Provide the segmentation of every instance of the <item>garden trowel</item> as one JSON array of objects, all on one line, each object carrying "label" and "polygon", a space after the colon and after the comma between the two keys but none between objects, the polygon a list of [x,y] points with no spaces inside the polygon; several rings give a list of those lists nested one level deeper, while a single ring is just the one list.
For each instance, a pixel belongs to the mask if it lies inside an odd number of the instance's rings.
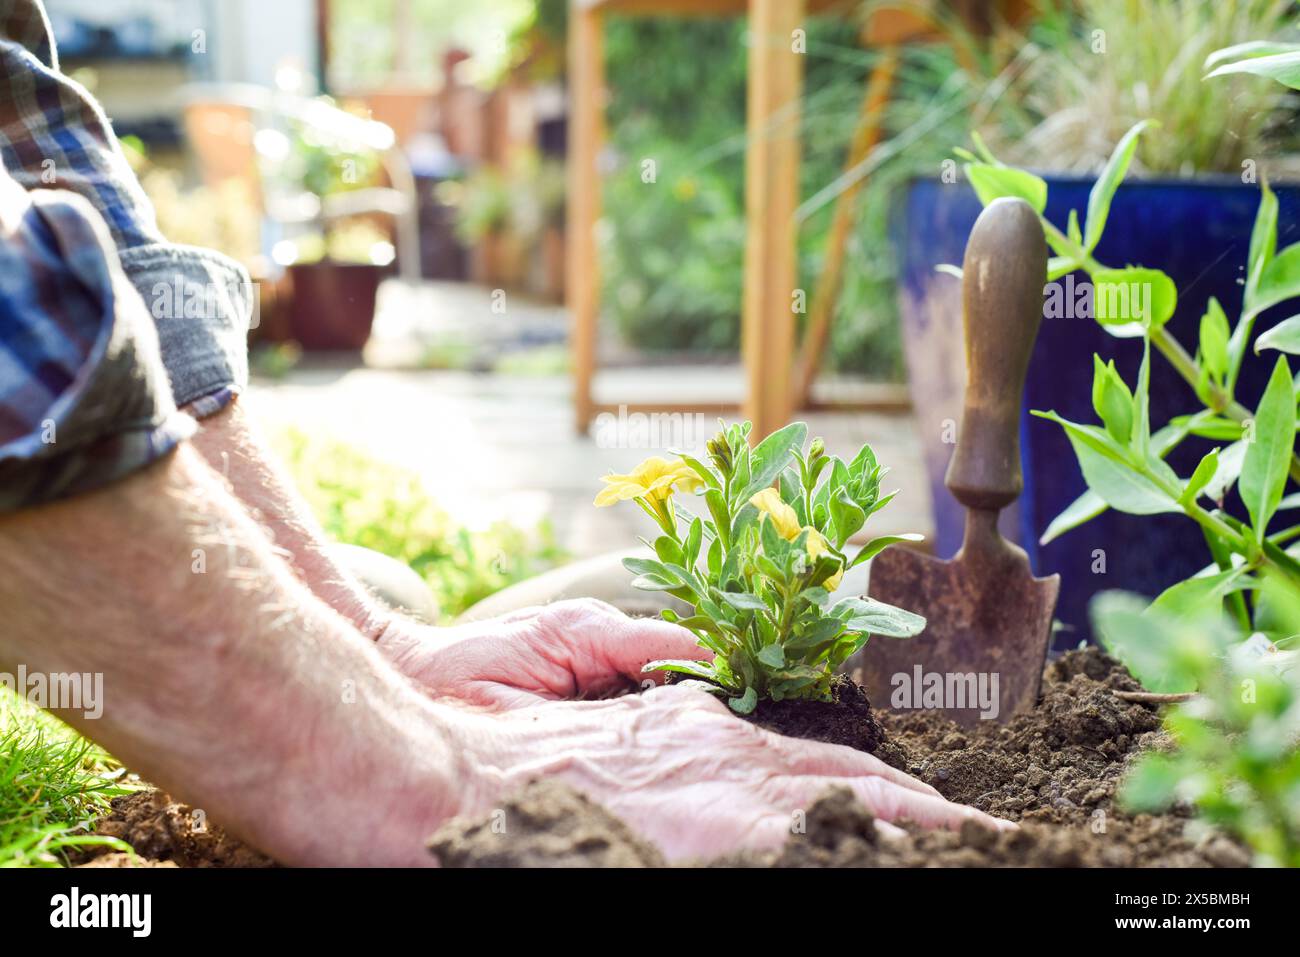
[{"label": "garden trowel", "polygon": [[1001,198],[981,213],[970,235],[963,263],[963,308],[967,382],[956,448],[945,476],[946,487],[967,510],[964,544],[947,562],[895,544],[872,560],[868,586],[869,597],[925,615],[928,624],[922,634],[907,640],[875,638],[849,663],[850,672],[864,685],[874,704],[893,708],[939,710],[966,726],[981,720],[1004,721],[1036,704],[1059,587],[1059,577],[1034,578],[1025,551],[1004,539],[998,529],[999,512],[1017,499],[1022,489],[1018,428],[1026,371],[1042,315],[1047,253],[1044,234],[1036,212],[1022,199]]}]

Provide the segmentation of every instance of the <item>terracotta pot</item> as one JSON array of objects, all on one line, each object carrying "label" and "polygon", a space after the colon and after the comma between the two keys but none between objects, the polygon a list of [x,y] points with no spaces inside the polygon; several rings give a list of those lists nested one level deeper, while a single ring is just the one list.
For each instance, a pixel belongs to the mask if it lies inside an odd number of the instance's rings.
[{"label": "terracotta pot", "polygon": [[369,338],[374,318],[378,287],[388,268],[366,264],[325,262],[292,265],[288,271],[292,281],[293,295],[289,315],[289,326],[292,338],[306,351],[360,351]]}]

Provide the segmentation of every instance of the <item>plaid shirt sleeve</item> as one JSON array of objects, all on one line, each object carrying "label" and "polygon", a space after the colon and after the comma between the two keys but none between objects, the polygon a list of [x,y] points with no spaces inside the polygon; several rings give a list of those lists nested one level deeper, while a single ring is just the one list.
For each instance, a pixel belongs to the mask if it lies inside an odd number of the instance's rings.
[{"label": "plaid shirt sleeve", "polygon": [[118,266],[115,248],[106,223],[83,197],[63,191],[26,192],[0,168],[0,513],[95,490],[159,459],[194,432],[194,420],[176,409],[158,350],[157,335],[140,298]]},{"label": "plaid shirt sleeve", "polygon": [[159,232],[152,208],[126,160],[106,116],[86,90],[59,71],[57,54],[42,4],[37,0],[0,0],[0,160],[14,180],[26,190],[59,189],[81,196],[95,208],[107,226],[122,270],[144,301],[154,321],[175,402],[202,416],[216,412],[247,384],[246,334],[255,297],[252,284],[241,266],[214,251],[168,244]]}]

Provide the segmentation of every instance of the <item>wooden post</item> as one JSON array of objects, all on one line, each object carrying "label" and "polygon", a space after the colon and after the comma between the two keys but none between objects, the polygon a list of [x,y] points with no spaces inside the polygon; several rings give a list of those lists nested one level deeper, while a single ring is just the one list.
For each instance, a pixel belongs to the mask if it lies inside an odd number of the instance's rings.
[{"label": "wooden post", "polygon": [[785,425],[791,414],[791,368],[795,346],[794,294],[798,283],[795,214],[799,199],[800,103],[804,54],[795,50],[795,31],[803,28],[805,0],[750,0],[750,42],[748,83],[746,181],[747,236],[742,321],[742,352],[746,376],[745,416],[754,423],[753,438],[757,440]]},{"label": "wooden post", "polygon": [[569,78],[571,103],[567,209],[567,300],[572,319],[572,353],[575,425],[579,432],[586,432],[593,416],[592,382],[594,374],[599,307],[600,276],[595,231],[601,207],[599,157],[603,144],[603,120],[605,93],[602,14],[597,10],[575,2],[570,9],[568,46],[570,59]]},{"label": "wooden post", "polygon": [[[850,231],[856,219],[856,203],[866,177],[860,177],[845,189],[837,198],[827,243],[824,264],[811,300],[807,328],[798,366],[794,396],[796,407],[807,406],[826,344],[841,285],[845,252]],[[884,111],[898,60],[897,47],[886,47],[871,74],[863,100],[860,120],[845,163],[845,171],[851,171],[864,162],[880,139]]]}]

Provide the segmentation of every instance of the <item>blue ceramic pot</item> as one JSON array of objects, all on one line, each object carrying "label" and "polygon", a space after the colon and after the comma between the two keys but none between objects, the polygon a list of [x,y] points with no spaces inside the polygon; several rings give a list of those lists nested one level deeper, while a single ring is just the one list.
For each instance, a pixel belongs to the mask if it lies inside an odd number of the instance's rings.
[{"label": "blue ceramic pot", "polygon": [[[1042,547],[1037,542],[1050,521],[1086,489],[1071,446],[1059,426],[1028,415],[1028,409],[1052,409],[1074,421],[1096,422],[1090,399],[1094,352],[1114,361],[1127,382],[1134,384],[1141,356],[1140,340],[1113,338],[1089,318],[1044,318],[1029,370],[1021,428],[1025,489],[1018,507],[1004,515],[1003,530],[1027,550],[1036,573],[1062,575],[1057,647],[1071,646],[1088,636],[1087,604],[1096,592],[1117,587],[1152,596],[1210,562],[1199,526],[1179,515],[1139,517],[1110,512]],[[982,207],[967,183],[914,180],[894,218],[894,236],[899,252],[899,292],[906,360],[935,512],[935,553],[947,557],[960,547],[964,512],[942,486],[952,449],[953,423],[959,423],[964,375],[959,281],[934,271],[937,264],[961,264],[966,239]],[[1140,265],[1162,269],[1179,289],[1178,308],[1168,327],[1190,352],[1195,352],[1200,318],[1211,295],[1217,297],[1233,323],[1239,313],[1249,239],[1260,196],[1259,187],[1226,177],[1179,181],[1132,181],[1118,189],[1096,258],[1109,266]],[[1160,354],[1152,352],[1151,416],[1154,427],[1201,407],[1194,394]],[[1049,177],[1047,217],[1063,230],[1072,207],[1083,217],[1093,179]],[[1278,354],[1247,357],[1236,394],[1240,402],[1254,409]],[[1300,185],[1279,186],[1279,249],[1300,239]],[[1210,445],[1192,437],[1168,461],[1186,478]],[[1256,334],[1291,314],[1285,304],[1259,317]]]}]

